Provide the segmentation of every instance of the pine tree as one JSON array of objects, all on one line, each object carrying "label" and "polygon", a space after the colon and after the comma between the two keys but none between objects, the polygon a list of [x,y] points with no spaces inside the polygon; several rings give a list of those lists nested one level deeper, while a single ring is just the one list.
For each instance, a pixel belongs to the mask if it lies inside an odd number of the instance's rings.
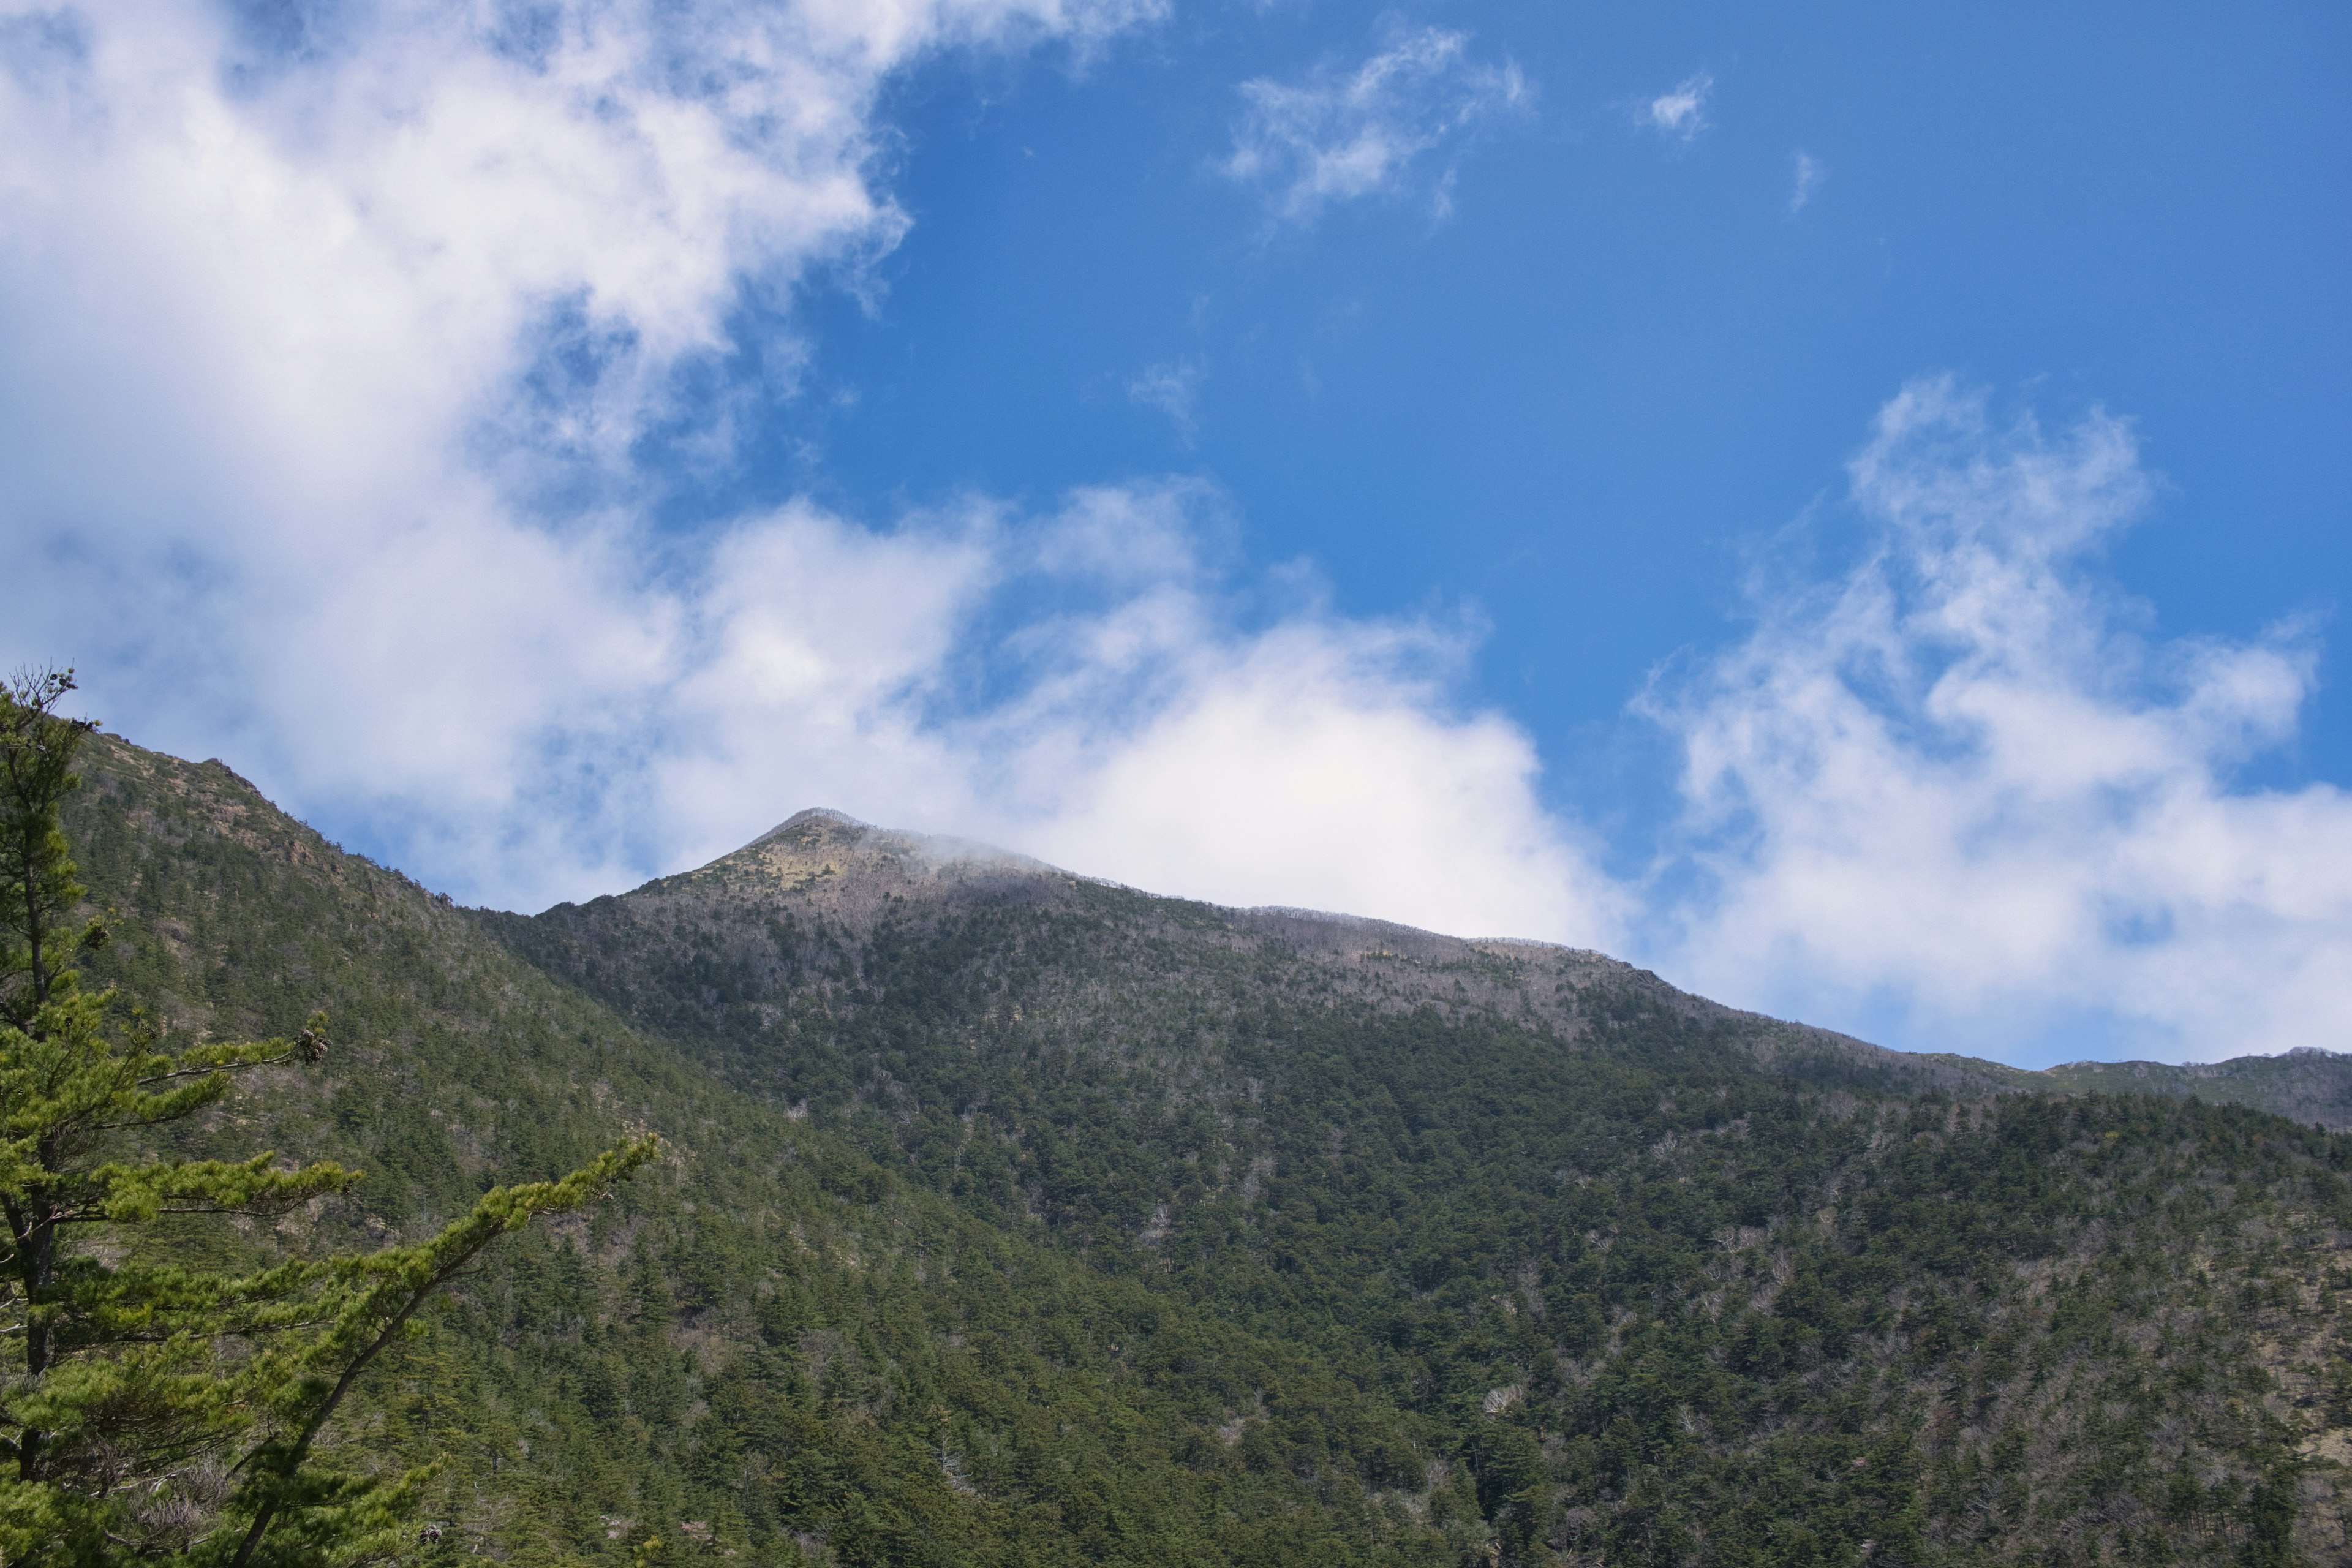
[{"label": "pine tree", "polygon": [[584,1205],[655,1153],[650,1137],[624,1144],[561,1180],[493,1189],[467,1215],[425,1242],[369,1254],[292,1258],[238,1274],[162,1259],[139,1245],[140,1227],[167,1215],[268,1215],[349,1188],[361,1175],[330,1162],[289,1166],[268,1152],[233,1161],[170,1158],[142,1147],[142,1137],[221,1100],[238,1072],[320,1062],[329,1049],[322,1016],[292,1038],[166,1047],[135,1015],[122,1024],[112,994],[83,989],[73,961],[108,938],[102,918],[74,915],[84,896],[60,822],[59,805],[78,784],[74,755],[94,724],[57,711],[74,684],[70,670],[19,675],[0,690],[0,1563],[82,1565],[165,1559],[237,1568],[320,1568],[381,1549],[394,1534],[421,1476],[367,1472],[328,1461],[320,1443],[346,1396],[437,1288],[499,1237],[539,1215]]}]

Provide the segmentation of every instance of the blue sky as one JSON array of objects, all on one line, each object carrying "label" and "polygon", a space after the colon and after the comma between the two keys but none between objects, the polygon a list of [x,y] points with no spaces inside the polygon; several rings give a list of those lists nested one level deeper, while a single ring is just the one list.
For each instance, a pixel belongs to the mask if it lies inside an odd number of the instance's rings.
[{"label": "blue sky", "polygon": [[1607,948],[1724,999],[1907,1045],[2026,1060],[2352,1046],[2352,710],[2345,703],[2352,29],[2340,7],[1350,7],[1066,0],[423,5],[138,0],[108,7],[0,5],[0,454],[16,479],[0,525],[37,588],[0,653],[78,662],[94,710],[144,742],[227,760],[328,832],[470,900],[531,909],[698,863],[808,804],[1006,842],[1098,875],[1234,903],[1297,903]]},{"label": "blue sky", "polygon": [[[1350,611],[1472,602],[1491,620],[1480,685],[1549,740],[1614,726],[1627,696],[1672,649],[1721,639],[1746,552],[1843,489],[1843,465],[1876,408],[1910,377],[1947,370],[2056,420],[2099,404],[2133,419],[2169,491],[2116,551],[2116,577],[2173,630],[2246,637],[2291,613],[2329,614],[2352,574],[2352,443],[2343,439],[2352,355],[2343,258],[2352,254],[2352,26],[2328,6],[2246,13],[2032,7],[1902,14],[1864,5],[1599,15],[1588,8],[1440,6],[1423,23],[1464,31],[1472,60],[1518,65],[1534,101],[1430,153],[1381,193],[1268,231],[1261,191],[1223,176],[1240,81],[1361,60],[1406,21],[1389,8],[1229,7],[1170,26],[1077,77],[1044,65],[976,93],[964,62],[946,61],[907,86],[902,196],[917,226],[880,269],[888,291],[872,315],[839,300],[821,314],[813,385],[857,401],[788,426],[815,460],[772,459],[759,481],[829,488],[851,506],[967,487],[1039,496],[1114,474],[1176,469],[1208,476],[1235,498],[1252,560],[1311,556]],[[2334,651],[2285,776],[2345,778],[2352,743]],[[1630,110],[1696,75],[1709,77],[1705,129],[1685,141],[1643,127]],[[1187,426],[1124,392],[1153,365],[1192,372]],[[1801,153],[1822,173],[1802,208],[1790,210]]]}]

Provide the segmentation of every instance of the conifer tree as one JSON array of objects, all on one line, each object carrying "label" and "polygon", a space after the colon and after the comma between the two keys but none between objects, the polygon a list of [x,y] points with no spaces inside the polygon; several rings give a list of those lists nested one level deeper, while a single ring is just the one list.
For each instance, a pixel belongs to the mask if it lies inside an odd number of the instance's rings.
[{"label": "conifer tree", "polygon": [[83,898],[58,809],[75,787],[74,754],[95,725],[58,711],[74,684],[69,669],[21,674],[0,689],[0,1563],[79,1565],[169,1560],[231,1568],[320,1568],[379,1551],[394,1538],[421,1476],[365,1472],[320,1452],[332,1418],[352,1389],[437,1288],[499,1237],[538,1215],[582,1206],[654,1154],[652,1138],[625,1143],[562,1179],[495,1189],[432,1239],[371,1254],[292,1258],[238,1274],[168,1260],[140,1245],[140,1227],[166,1215],[267,1215],[350,1187],[361,1175],[330,1162],[289,1166],[267,1151],[241,1160],[179,1159],[146,1147],[150,1134],[221,1100],[240,1071],[321,1061],[328,1049],[323,1016],[291,1038],[167,1048],[137,1017],[118,1027],[113,994],[82,987],[74,960],[108,939],[103,919],[75,916]]}]

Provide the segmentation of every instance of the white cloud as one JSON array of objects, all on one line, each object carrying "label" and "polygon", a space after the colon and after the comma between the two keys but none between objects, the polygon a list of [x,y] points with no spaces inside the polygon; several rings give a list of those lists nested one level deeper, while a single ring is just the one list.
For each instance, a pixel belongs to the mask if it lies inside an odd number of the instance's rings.
[{"label": "white cloud", "polygon": [[[1223,503],[1198,483],[1105,485],[1033,517],[981,500],[880,521],[793,504],[684,537],[654,529],[643,442],[678,421],[723,453],[730,413],[690,394],[698,373],[742,350],[770,366],[751,398],[790,388],[790,335],[735,341],[747,302],[786,313],[799,281],[887,248],[906,226],[874,172],[876,97],[891,72],[929,49],[1098,39],[1148,5],[975,0],[887,5],[582,4],[541,11],[536,32],[491,6],[338,10],[299,53],[268,52],[198,0],[42,12],[0,0],[0,537],[30,583],[0,628],[0,657],[79,658],[95,710],[138,740],[233,762],[299,810],[352,826],[436,886],[530,908],[716,855],[806,804],[982,836],[1139,884],[1222,900],[1329,906],[1448,929],[1626,947],[1729,999],[1864,1026],[1894,1040],[1998,1050],[2072,1019],[2119,1021],[2168,1053],[2347,1042],[2352,810],[2341,790],[2241,788],[2231,768],[2292,731],[2314,668],[2302,643],[2148,643],[2085,563],[2147,489],[2126,428],[2095,419],[2060,439],[1989,426],[1979,403],[1932,384],[1896,399],[1853,472],[1883,546],[1850,576],[1767,600],[1753,635],[1651,702],[1686,748],[1690,820],[1677,853],[1706,886],[1698,901],[1611,881],[1579,828],[1543,804],[1537,749],[1508,718],[1459,702],[1475,627],[1335,615],[1297,571],[1237,582],[1223,568]],[[1403,187],[1432,152],[1526,91],[1508,68],[1474,66],[1457,34],[1416,33],[1355,70],[1254,87],[1234,166],[1293,222],[1332,202]],[[1134,395],[1181,420],[1191,384],[1180,364]],[[1695,79],[1662,130],[1703,124],[1704,79]]]},{"label": "white cloud", "polygon": [[[1059,37],[1086,42],[1150,9],[1129,3],[568,5],[518,18],[492,7],[351,8],[294,50],[263,48],[200,0],[131,0],[100,11],[0,11],[0,533],[40,581],[0,634],[11,658],[78,658],[94,709],[132,737],[196,755],[223,753],[297,809],[349,826],[438,887],[520,907],[591,893],[720,853],[805,804],[996,836],[1107,873],[1219,896],[1350,906],[1483,928],[1602,938],[1575,850],[1533,802],[1533,751],[1503,720],[1453,710],[1439,665],[1460,656],[1458,633],[1332,617],[1293,591],[1286,612],[1244,626],[1215,566],[1220,502],[1199,485],[1113,486],[1079,494],[1052,518],[1013,518],[982,501],[872,526],[797,504],[684,539],[652,529],[639,441],[679,417],[723,447],[727,410],[698,409],[680,387],[716,357],[746,347],[791,370],[791,340],[732,341],[742,304],[789,305],[796,280],[890,247],[906,223],[874,177],[875,96],[890,72],[928,48]],[[1359,74],[1349,113],[1429,111],[1455,125],[1508,83],[1423,37]],[[1174,365],[1139,389],[1181,423],[1197,372]],[[1254,815],[1169,826],[1186,799],[1261,802]],[[1354,795],[1340,811],[1315,785],[1344,777]]]},{"label": "white cloud", "polygon": [[1190,360],[1149,364],[1129,382],[1127,391],[1130,401],[1166,415],[1181,438],[1189,445],[1197,431],[1196,399],[1205,373],[1201,365]]},{"label": "white cloud", "polygon": [[599,824],[549,813],[607,810],[670,686],[706,646],[712,563],[750,557],[766,522],[709,549],[649,529],[638,442],[679,417],[723,449],[727,416],[694,403],[695,373],[745,347],[772,367],[751,397],[788,389],[795,346],[787,334],[736,343],[731,324],[745,305],[788,306],[799,280],[886,250],[906,222],[875,178],[875,98],[891,73],[929,50],[1062,38],[1082,46],[1153,9],[1136,0],[919,0],[871,5],[587,0],[533,7],[357,5],[316,13],[299,49],[256,42],[227,7],[184,0],[45,10],[0,0],[0,535],[43,579],[4,633],[14,657],[79,657],[109,716],[162,742],[231,751],[286,795],[383,820],[436,874],[477,889],[576,882],[604,851],[541,843],[567,830],[593,844]]},{"label": "white cloud", "polygon": [[[648,791],[672,826],[671,860],[690,862],[740,844],[791,805],[824,801],[873,819],[970,833],[1133,885],[1229,902],[1307,904],[1487,934],[1535,932],[1591,945],[1621,935],[1623,904],[1574,832],[1546,814],[1535,793],[1539,763],[1525,732],[1496,713],[1458,710],[1451,699],[1473,638],[1461,627],[1335,617],[1297,585],[1265,624],[1237,622],[1230,586],[1202,552],[1215,544],[1217,496],[1195,484],[1103,487],[1076,494],[1056,517],[1016,521],[981,511],[883,535],[798,508],[745,533],[713,567],[701,650],[671,690]],[[1040,590],[1056,606],[987,629],[990,597]],[[969,703],[950,689],[976,668],[1006,689],[997,700]]]},{"label": "white cloud", "polygon": [[[1391,46],[1348,70],[1321,66],[1296,83],[1260,78],[1242,85],[1244,110],[1234,129],[1234,149],[1223,166],[1229,178],[1259,189],[1276,221],[1305,225],[1332,205],[1404,190],[1426,154],[1460,138],[1482,122],[1525,105],[1532,93],[1515,64],[1482,65],[1470,59],[1466,35],[1425,27],[1401,35]],[[1433,186],[1433,199],[1442,208],[1450,204],[1451,178],[1442,174]]]},{"label": "white cloud", "polygon": [[1575,829],[1546,812],[1536,790],[1541,764],[1526,732],[1499,713],[1461,710],[1454,698],[1476,640],[1474,626],[1336,617],[1301,579],[1269,619],[1253,628],[1236,624],[1219,574],[1181,553],[1203,499],[1197,489],[1126,489],[1083,495],[1051,539],[1075,525],[1093,540],[1129,538],[1149,571],[1129,575],[1095,550],[1092,569],[1120,590],[1099,606],[1024,629],[1031,679],[1022,697],[959,727],[958,741],[985,764],[980,792],[1020,843],[1042,856],[1144,887],[1231,903],[1305,905],[1387,918],[1470,934],[1533,933],[1590,946],[1620,938],[1626,907]]},{"label": "white cloud", "polygon": [[1689,77],[1666,92],[1654,96],[1640,108],[1639,117],[1644,124],[1671,139],[1687,144],[1711,125],[1705,111],[1715,83],[1710,74],[1703,70]]},{"label": "white cloud", "polygon": [[1841,581],[1762,592],[1753,634],[1651,701],[1685,749],[1695,852],[1713,895],[1684,912],[1674,971],[1705,988],[1914,1045],[2084,1055],[2084,1043],[2174,1056],[2352,1044],[2352,796],[2326,784],[2288,790],[2240,787],[2233,770],[2292,733],[2315,675],[2310,648],[2289,631],[2252,644],[2149,640],[2087,563],[2092,552],[2142,506],[2149,489],[2127,426],[2097,415],[2054,439],[2028,422],[1995,426],[1982,399],[1942,381],[1915,384],[1888,405],[1852,469],[1854,499],[1880,531],[1875,550]]},{"label": "white cloud", "polygon": [[1818,159],[1802,151],[1794,153],[1791,188],[1786,208],[1792,216],[1806,206],[1827,176],[1827,171]]},{"label": "white cloud", "polygon": [[1525,731],[1497,713],[1450,714],[1442,683],[1399,670],[1429,655],[1429,628],[1309,620],[1289,623],[1267,636],[1192,649],[1174,689],[1138,730],[1104,747],[1074,784],[1054,790],[1045,819],[1028,837],[1045,855],[1146,887],[1233,903],[1311,905],[1473,935],[1538,933],[1591,947],[1620,943],[1625,900],[1596,869],[1578,835],[1542,808],[1535,788],[1541,764]]}]

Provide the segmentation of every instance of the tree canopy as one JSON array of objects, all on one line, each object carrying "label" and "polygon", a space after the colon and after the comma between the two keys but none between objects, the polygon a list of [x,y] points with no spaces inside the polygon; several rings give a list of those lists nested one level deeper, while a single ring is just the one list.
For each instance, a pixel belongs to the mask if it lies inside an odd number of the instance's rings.
[{"label": "tree canopy", "polygon": [[243,1268],[194,1259],[201,1247],[128,1245],[137,1231],[184,1217],[273,1218],[347,1191],[362,1175],[331,1161],[290,1164],[268,1150],[234,1160],[178,1155],[168,1134],[224,1099],[236,1075],[313,1066],[330,1050],[323,1014],[289,1038],[171,1045],[145,1016],[121,1016],[114,992],[82,985],[76,958],[108,940],[104,918],[87,912],[59,807],[79,784],[75,755],[95,725],[58,710],[75,685],[69,670],[18,676],[0,694],[0,1562],[88,1565],[168,1558],[241,1568],[311,1568],[365,1555],[397,1531],[420,1476],[328,1450],[322,1440],[347,1395],[433,1294],[495,1240],[534,1217],[587,1205],[655,1153],[650,1136],[622,1144],[562,1179],[494,1188],[428,1240],[372,1252],[250,1258]]}]

